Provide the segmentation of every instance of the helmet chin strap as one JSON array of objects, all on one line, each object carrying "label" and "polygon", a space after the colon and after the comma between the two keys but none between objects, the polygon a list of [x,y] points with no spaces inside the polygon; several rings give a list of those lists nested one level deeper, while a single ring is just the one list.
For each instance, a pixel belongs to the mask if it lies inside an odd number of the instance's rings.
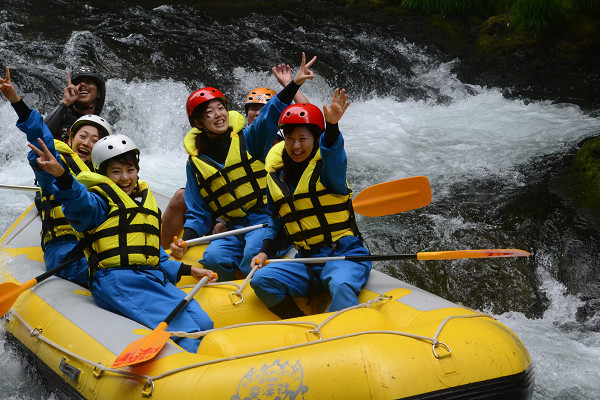
[{"label": "helmet chin strap", "polygon": [[[86,107],[81,104],[82,103],[77,102],[75,103],[74,104],[75,108],[79,110],[85,110],[86,108]],[[87,110],[91,110],[92,109],[96,106],[97,100],[96,98],[93,103],[88,107],[87,107]]]}]

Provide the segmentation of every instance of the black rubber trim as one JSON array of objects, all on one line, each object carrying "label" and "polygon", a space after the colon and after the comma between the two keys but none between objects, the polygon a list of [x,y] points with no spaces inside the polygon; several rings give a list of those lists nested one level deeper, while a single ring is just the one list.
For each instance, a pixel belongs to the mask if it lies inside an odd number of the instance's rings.
[{"label": "black rubber trim", "polygon": [[43,388],[52,393],[52,397],[62,400],[85,400],[85,398],[62,377],[43,362],[29,349],[13,336],[10,332],[6,331],[4,334],[6,339],[6,344],[19,353],[23,358],[28,368],[33,365],[40,373]]},{"label": "black rubber trim", "polygon": [[528,400],[532,398],[534,387],[534,368],[532,364],[524,371],[517,374],[485,381],[446,389],[434,392],[426,393],[415,396],[404,398],[401,400],[459,400]]}]

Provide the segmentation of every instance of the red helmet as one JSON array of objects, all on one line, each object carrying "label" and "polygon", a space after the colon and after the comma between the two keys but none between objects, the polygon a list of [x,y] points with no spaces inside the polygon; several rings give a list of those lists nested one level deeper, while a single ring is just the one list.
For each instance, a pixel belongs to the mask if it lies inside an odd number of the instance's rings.
[{"label": "red helmet", "polygon": [[325,122],[324,117],[320,109],[312,103],[298,103],[297,104],[293,104],[284,109],[279,120],[279,128],[281,128],[287,124],[313,124],[318,126],[321,130],[325,130]]},{"label": "red helmet", "polygon": [[226,107],[228,101],[221,91],[215,88],[211,87],[204,87],[206,88],[199,89],[193,92],[188,98],[186,104],[186,108],[188,117],[191,117],[194,110],[197,106],[205,102],[215,99],[220,99]]}]

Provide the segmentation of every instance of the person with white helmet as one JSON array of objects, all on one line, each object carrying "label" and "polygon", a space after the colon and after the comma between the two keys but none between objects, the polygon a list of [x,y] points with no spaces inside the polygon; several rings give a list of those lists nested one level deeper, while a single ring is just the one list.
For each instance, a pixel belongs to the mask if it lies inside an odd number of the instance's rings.
[{"label": "person with white helmet", "polygon": [[44,119],[44,121],[56,139],[67,142],[69,135],[69,129],[77,119],[85,115],[100,115],[104,105],[106,94],[106,86],[104,77],[95,69],[91,67],[84,66],[72,69],[71,73],[67,72],[67,85],[63,91],[63,98],[59,103]]},{"label": "person with white helmet", "polygon": [[[44,123],[40,114],[27,106],[16,92],[10,78],[10,70],[6,66],[6,79],[0,79],[2,93],[10,101],[18,116],[17,127],[27,134],[28,141],[36,146],[40,137],[49,149],[72,174],[76,175],[83,171],[90,171],[92,167],[91,160],[91,153],[95,144],[99,139],[112,133],[111,125],[104,119],[96,115],[86,115],[75,121],[70,130],[69,145],[62,141],[54,139],[52,134]],[[49,270],[61,264],[78,243],[77,235],[64,216],[62,210],[62,206],[53,196],[53,176],[40,169],[35,161],[37,156],[31,151],[28,157],[40,189],[36,198],[36,203],[42,219],[42,245],[46,267]],[[88,269],[86,259],[80,255],[73,265],[61,272],[59,276],[87,287],[88,283]]]},{"label": "person with white helmet", "polygon": [[[267,102],[259,116],[252,124],[244,128],[244,118],[240,113],[227,110],[227,100],[220,90],[208,87],[197,90],[189,96],[186,105],[189,120],[192,127],[184,139],[184,146],[189,155],[186,171],[185,203],[186,207],[183,237],[170,244],[171,254],[178,259],[186,252],[185,240],[202,236],[209,233],[218,218],[226,222],[227,231],[268,223],[269,217],[265,209],[266,174],[264,168],[264,161],[277,132],[277,123],[282,110],[291,103],[300,86],[314,75],[310,68],[315,61],[316,57],[307,62],[303,52],[301,66],[291,83]],[[246,233],[242,236],[229,236],[212,241],[205,250],[201,264],[216,271],[222,280],[234,280],[237,269],[246,276],[251,270],[250,261],[260,248],[265,230],[261,228]]]},{"label": "person with white helmet", "polygon": [[[63,205],[64,213],[82,237],[90,270],[90,290],[95,303],[103,308],[126,316],[153,329],[179,304],[186,294],[174,285],[184,275],[192,275],[198,280],[205,276],[209,277],[209,281],[217,281],[212,271],[171,260],[160,245],[160,211],[148,184],[138,178],[139,166],[139,149],[130,137],[118,133],[102,138],[95,146],[92,153],[92,161],[97,173],[81,172],[76,179],[64,169],[41,140],[42,150],[30,144],[30,148],[38,155],[37,164],[55,177],[55,196]],[[194,299],[177,316],[169,325],[170,330],[193,332],[213,329],[213,321]],[[189,352],[196,352],[201,339],[180,338],[175,341]]]}]

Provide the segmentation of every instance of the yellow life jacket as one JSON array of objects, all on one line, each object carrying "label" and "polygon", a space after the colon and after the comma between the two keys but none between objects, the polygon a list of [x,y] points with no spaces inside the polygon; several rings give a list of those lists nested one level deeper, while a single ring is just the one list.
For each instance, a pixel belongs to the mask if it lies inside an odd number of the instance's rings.
[{"label": "yellow life jacket", "polygon": [[[146,182],[139,180],[138,185],[131,198],[106,176],[89,172],[84,172],[77,176],[77,180],[87,186],[89,191],[97,194],[106,200],[109,208],[107,219],[96,228],[86,232],[82,235],[84,240],[92,242],[85,250],[92,275],[98,269],[115,267],[126,268],[132,268],[146,266],[158,267],[160,259],[160,240],[161,218],[160,211],[155,199]],[[136,197],[141,197],[140,202],[134,201]]]},{"label": "yellow life jacket", "polygon": [[285,150],[285,142],[280,142],[271,149],[266,159],[267,181],[269,192],[273,200],[275,210],[274,215],[278,216],[289,238],[296,249],[311,250],[322,246],[331,245],[344,236],[358,234],[351,205],[352,191],[348,188],[348,194],[342,195],[334,193],[323,185],[320,178],[323,168],[323,163],[319,149],[309,162],[300,179],[294,191],[284,182],[279,172],[283,167],[282,155]]},{"label": "yellow life jacket", "polygon": [[[76,233],[71,226],[65,217],[62,210],[62,204],[54,199],[54,194],[47,195],[47,193],[40,189],[40,210],[42,222],[42,236],[43,244],[46,244],[49,240],[56,239],[60,237],[66,238],[70,236],[76,237]],[[56,149],[60,154],[63,165],[72,175],[76,176],[83,171],[91,171],[85,163],[66,143],[58,140],[54,140],[54,144]]]},{"label": "yellow life jacket", "polygon": [[266,200],[266,173],[263,162],[251,156],[247,151],[242,131],[245,121],[241,114],[234,111],[229,111],[229,126],[231,130],[231,142],[223,168],[214,161],[199,152],[195,143],[196,136],[201,133],[198,129],[194,128],[188,132],[184,140],[184,146],[189,155],[189,161],[195,175],[197,184],[201,195],[214,214],[226,221],[246,216],[247,212],[264,207]]}]

